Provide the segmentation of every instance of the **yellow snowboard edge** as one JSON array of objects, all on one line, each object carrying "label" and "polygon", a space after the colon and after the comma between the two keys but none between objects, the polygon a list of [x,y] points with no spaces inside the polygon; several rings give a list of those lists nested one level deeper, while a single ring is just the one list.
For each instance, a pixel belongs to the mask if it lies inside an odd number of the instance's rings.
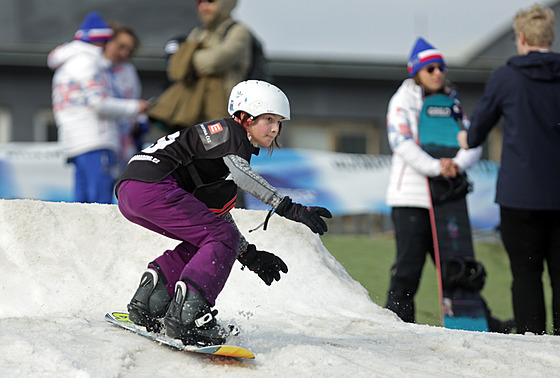
[{"label": "yellow snowboard edge", "polygon": [[211,354],[239,358],[254,359],[255,355],[250,351],[246,349],[234,346],[221,345],[215,352]]}]

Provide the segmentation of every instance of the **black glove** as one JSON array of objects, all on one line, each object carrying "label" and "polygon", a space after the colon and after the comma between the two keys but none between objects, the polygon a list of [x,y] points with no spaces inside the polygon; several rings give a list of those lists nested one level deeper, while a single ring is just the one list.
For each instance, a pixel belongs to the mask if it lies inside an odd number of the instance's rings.
[{"label": "black glove", "polygon": [[286,195],[275,211],[277,214],[291,220],[300,222],[306,225],[315,233],[322,235],[327,231],[327,226],[325,222],[321,217],[332,218],[332,215],[328,209],[321,207],[306,207],[297,203],[293,203],[291,199]]},{"label": "black glove", "polygon": [[269,287],[274,280],[279,281],[281,277],[279,272],[288,273],[288,268],[282,259],[269,252],[256,250],[256,246],[252,244],[248,244],[247,251],[238,257],[241,264],[248,267],[248,269],[256,273]]}]

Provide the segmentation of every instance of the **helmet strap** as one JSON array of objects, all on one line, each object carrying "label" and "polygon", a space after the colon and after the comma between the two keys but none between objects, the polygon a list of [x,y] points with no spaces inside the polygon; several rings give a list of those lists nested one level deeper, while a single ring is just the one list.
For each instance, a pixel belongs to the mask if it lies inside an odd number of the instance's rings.
[{"label": "helmet strap", "polygon": [[[249,132],[248,127],[249,122],[253,121],[256,118],[246,113],[247,117],[240,117],[238,116],[242,113],[237,113],[233,118],[235,121],[242,125],[242,127],[246,130],[248,139],[250,141],[252,140],[252,136]],[[241,119],[244,118],[244,120]]]},{"label": "helmet strap", "polygon": [[237,114],[233,116],[234,120],[240,124],[247,130],[249,122],[253,121],[256,118],[244,112],[242,112],[248,116],[246,117],[239,116],[243,113],[235,113]]}]

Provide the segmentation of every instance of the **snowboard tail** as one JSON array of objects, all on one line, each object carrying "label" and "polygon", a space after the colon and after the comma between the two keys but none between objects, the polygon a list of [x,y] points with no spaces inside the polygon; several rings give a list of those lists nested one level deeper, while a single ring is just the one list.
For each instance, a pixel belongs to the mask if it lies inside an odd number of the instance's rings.
[{"label": "snowboard tail", "polygon": [[255,355],[250,350],[234,345],[215,345],[202,347],[191,345],[185,345],[179,340],[170,338],[160,333],[155,333],[149,332],[143,327],[135,325],[129,318],[129,314],[126,312],[112,312],[105,315],[105,320],[117,326],[130,331],[154,341],[174,348],[183,351],[202,354],[216,355],[229,357],[247,359],[254,359]]},{"label": "snowboard tail", "polygon": [[480,299],[462,299],[444,298],[444,327],[452,329],[458,329],[472,331],[489,331],[486,314],[484,309],[484,305]]}]

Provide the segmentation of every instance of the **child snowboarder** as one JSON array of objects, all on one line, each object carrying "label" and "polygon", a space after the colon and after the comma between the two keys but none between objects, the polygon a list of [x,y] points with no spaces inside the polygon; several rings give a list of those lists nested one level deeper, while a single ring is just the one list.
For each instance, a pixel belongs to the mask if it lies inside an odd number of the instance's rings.
[{"label": "child snowboarder", "polygon": [[249,164],[251,155],[259,152],[258,144],[272,151],[282,127],[282,121],[290,119],[289,101],[280,89],[266,82],[251,80],[236,84],[231,93],[228,106],[229,118],[207,122],[174,133],[164,137],[132,158],[116,186],[119,210],[129,221],[182,242],[172,250],[168,250],[149,264],[128,307],[130,319],[137,324],[157,331],[161,328],[158,319],[162,318],[168,336],[180,339],[186,344],[209,345],[224,343],[227,333],[215,320],[216,310],[211,310],[229,275],[236,258],[269,285],[280,278],[280,272],[287,273],[288,269],[282,259],[247,242],[239,232],[229,211],[234,207],[238,187],[272,207],[276,213],[288,219],[304,223],[314,232],[322,235],[328,229],[323,217],[331,219],[331,213],[324,207],[307,207],[279,195],[275,188],[252,170]]}]

